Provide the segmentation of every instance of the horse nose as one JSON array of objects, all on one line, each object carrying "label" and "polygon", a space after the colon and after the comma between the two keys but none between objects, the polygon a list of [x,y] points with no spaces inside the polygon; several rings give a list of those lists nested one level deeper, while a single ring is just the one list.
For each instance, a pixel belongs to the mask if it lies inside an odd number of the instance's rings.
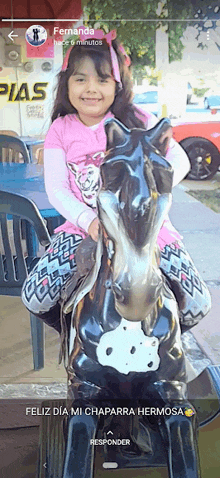
[{"label": "horse nose", "polygon": [[120,303],[124,303],[125,299],[124,293],[121,288],[119,284],[115,283],[112,284],[112,289],[115,296],[115,299]]}]

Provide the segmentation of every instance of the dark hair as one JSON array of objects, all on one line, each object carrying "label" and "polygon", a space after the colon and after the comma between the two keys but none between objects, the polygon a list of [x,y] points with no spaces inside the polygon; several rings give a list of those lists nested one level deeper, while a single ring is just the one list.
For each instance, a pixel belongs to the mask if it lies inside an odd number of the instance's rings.
[{"label": "dark hair", "polygon": [[[87,44],[79,43],[75,44],[70,53],[67,69],[65,71],[61,71],[58,76],[58,82],[57,93],[52,114],[52,121],[61,116],[77,113],[76,109],[71,104],[68,97],[68,80],[78,66],[82,58],[88,57],[92,59],[99,77],[104,78],[106,77],[106,71],[104,66],[107,61],[111,66],[111,58],[109,48],[107,42],[104,40],[101,45],[90,44],[88,39]],[[139,111],[132,102],[133,96],[131,76],[129,69],[125,62],[125,58],[119,49],[120,45],[117,40],[113,40],[112,45],[116,53],[118,59],[122,88],[116,82],[116,92],[115,99],[110,109],[116,118],[129,128],[143,128],[146,121],[145,117]]]}]

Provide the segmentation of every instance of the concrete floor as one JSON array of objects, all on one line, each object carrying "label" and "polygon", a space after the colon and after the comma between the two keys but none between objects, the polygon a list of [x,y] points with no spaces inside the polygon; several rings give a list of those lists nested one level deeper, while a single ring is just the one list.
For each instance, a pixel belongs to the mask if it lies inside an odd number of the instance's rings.
[{"label": "concrete floor", "polygon": [[183,236],[184,243],[201,275],[209,289],[212,299],[212,307],[210,312],[199,324],[192,329],[192,332],[199,344],[214,364],[220,364],[220,322],[219,318],[220,302],[220,215],[214,212],[191,196],[185,193],[189,190],[211,190],[220,188],[220,171],[211,180],[205,181],[196,181],[186,180],[182,181],[181,185],[174,189],[174,194],[173,203],[170,216],[173,223],[177,229]]},{"label": "concrete floor", "polygon": [[66,373],[63,365],[58,365],[59,347],[59,336],[57,332],[45,325],[45,365],[44,369],[37,371],[33,371],[32,349],[30,331],[30,317],[28,312],[22,303],[21,299],[16,297],[0,297],[0,326],[1,330],[0,345],[1,354],[0,361],[0,383],[42,383],[59,382],[66,383]]}]

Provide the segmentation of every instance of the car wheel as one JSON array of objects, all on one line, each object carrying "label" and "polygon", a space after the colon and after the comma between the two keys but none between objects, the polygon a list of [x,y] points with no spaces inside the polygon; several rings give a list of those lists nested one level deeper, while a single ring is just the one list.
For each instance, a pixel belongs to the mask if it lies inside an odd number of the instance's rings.
[{"label": "car wheel", "polygon": [[204,101],[204,107],[205,109],[209,109],[209,103],[207,98],[205,98]]},{"label": "car wheel", "polygon": [[205,139],[201,138],[191,138],[181,142],[181,145],[186,152],[189,158],[191,165],[191,169],[187,177],[188,178],[194,180],[200,180],[211,179],[217,171],[219,167],[220,163],[220,154],[217,148],[209,141]]}]

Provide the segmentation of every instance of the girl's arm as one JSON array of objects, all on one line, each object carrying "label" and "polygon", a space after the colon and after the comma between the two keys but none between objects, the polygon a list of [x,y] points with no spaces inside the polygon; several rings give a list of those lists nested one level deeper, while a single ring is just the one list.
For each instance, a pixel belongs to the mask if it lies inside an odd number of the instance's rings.
[{"label": "girl's arm", "polygon": [[87,232],[91,223],[97,216],[94,210],[76,198],[75,197],[70,187],[68,176],[68,170],[65,161],[65,153],[63,149],[51,148],[44,148],[44,164],[45,188],[50,202],[57,211],[70,222],[78,226]]},{"label": "girl's arm", "polygon": [[173,178],[173,187],[177,185],[186,175],[189,172],[190,168],[190,163],[187,155],[181,146],[172,138],[171,138],[166,156],[167,161],[170,163],[173,168],[174,173]]}]

